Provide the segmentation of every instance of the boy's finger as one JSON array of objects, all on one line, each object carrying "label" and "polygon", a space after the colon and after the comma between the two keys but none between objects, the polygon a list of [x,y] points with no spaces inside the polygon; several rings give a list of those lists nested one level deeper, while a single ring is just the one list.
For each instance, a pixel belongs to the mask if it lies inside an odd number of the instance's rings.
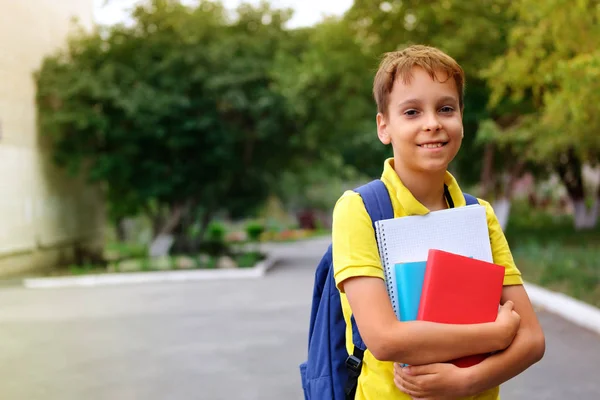
[{"label": "boy's finger", "polygon": [[400,364],[398,363],[394,363],[394,372],[396,373],[400,372],[402,368]]},{"label": "boy's finger", "polygon": [[429,365],[413,366],[408,366],[404,368],[403,368],[401,372],[406,374],[415,376],[416,375],[426,375],[435,373],[435,367],[434,363]]}]

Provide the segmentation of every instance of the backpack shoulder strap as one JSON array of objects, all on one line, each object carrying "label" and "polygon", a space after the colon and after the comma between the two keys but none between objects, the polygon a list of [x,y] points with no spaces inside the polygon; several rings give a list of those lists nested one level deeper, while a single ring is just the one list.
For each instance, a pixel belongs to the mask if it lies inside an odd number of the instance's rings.
[{"label": "backpack shoulder strap", "polygon": [[394,217],[393,209],[388,190],[385,185],[381,180],[377,179],[354,190],[362,197],[366,209],[372,221],[373,227],[375,226],[375,222],[385,219],[390,219]]},{"label": "backpack shoulder strap", "polygon": [[469,194],[465,193],[463,193],[466,203],[467,207],[469,205],[474,205],[479,204],[479,202],[477,198]]},{"label": "backpack shoulder strap", "polygon": [[[380,220],[386,219],[390,219],[394,217],[393,209],[387,188],[381,180],[374,180],[369,183],[355,189],[354,191],[360,195],[373,224],[373,229],[375,229],[375,223]],[[353,315],[351,318],[353,345],[353,353],[347,358],[346,363],[348,370],[348,380],[345,388],[346,400],[354,399],[358,378],[361,372],[364,353],[366,347],[358,329]]]}]

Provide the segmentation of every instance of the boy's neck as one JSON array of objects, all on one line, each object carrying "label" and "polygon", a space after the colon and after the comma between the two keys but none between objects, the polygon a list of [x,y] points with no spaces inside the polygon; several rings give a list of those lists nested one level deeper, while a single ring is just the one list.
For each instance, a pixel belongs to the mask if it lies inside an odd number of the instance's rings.
[{"label": "boy's neck", "polygon": [[442,171],[434,173],[428,172],[424,172],[420,173],[415,171],[405,170],[400,167],[396,164],[394,168],[401,181],[417,200],[429,210],[434,211],[440,210],[448,208],[444,194],[444,188],[446,171]]}]

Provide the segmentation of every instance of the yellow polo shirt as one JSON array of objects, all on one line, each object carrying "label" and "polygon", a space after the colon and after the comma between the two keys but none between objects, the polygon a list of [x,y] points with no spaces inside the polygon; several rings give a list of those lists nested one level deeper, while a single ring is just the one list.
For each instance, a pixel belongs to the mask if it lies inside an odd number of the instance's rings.
[{"label": "yellow polo shirt", "polygon": [[[341,282],[350,277],[365,276],[384,278],[384,274],[371,221],[360,195],[352,191],[347,191],[341,197],[334,207],[332,233],[334,276],[339,289]],[[410,400],[410,396],[403,393],[393,383],[393,363],[379,361],[367,350],[364,355],[363,364],[355,399],[360,400]],[[493,210],[489,203],[479,199],[480,204],[485,205],[494,263],[506,267],[504,285],[515,285],[523,283],[520,272],[516,267],[506,239]],[[393,159],[387,159],[384,165],[384,170],[381,178],[388,190],[396,218],[405,216],[426,214],[430,211],[413,197],[410,191],[403,185],[394,169]],[[456,208],[466,205],[461,189],[452,175],[447,171],[445,181]],[[341,298],[344,316],[346,320],[346,344],[349,354],[353,354],[352,331],[350,322],[351,312],[346,296],[342,291]],[[471,398],[481,400],[499,400],[499,388],[497,387]]]}]

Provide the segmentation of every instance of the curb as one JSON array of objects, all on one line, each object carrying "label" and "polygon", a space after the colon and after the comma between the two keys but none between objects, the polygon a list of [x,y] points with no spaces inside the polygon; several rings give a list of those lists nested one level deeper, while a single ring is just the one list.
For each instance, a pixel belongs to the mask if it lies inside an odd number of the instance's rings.
[{"label": "curb", "polygon": [[600,335],[600,309],[593,306],[570,297],[562,293],[554,292],[529,283],[525,283],[525,288],[533,305],[537,306],[562,318],[580,326],[588,329]]},{"label": "curb", "polygon": [[167,282],[181,282],[215,280],[240,279],[253,279],[263,277],[276,263],[278,259],[274,257],[266,257],[268,258],[258,263],[252,268],[213,269],[207,270],[162,271],[150,272],[97,274],[82,276],[46,278],[32,278],[24,279],[22,283],[25,288],[34,289],[44,289],[78,287],[89,287],[115,285]]}]

